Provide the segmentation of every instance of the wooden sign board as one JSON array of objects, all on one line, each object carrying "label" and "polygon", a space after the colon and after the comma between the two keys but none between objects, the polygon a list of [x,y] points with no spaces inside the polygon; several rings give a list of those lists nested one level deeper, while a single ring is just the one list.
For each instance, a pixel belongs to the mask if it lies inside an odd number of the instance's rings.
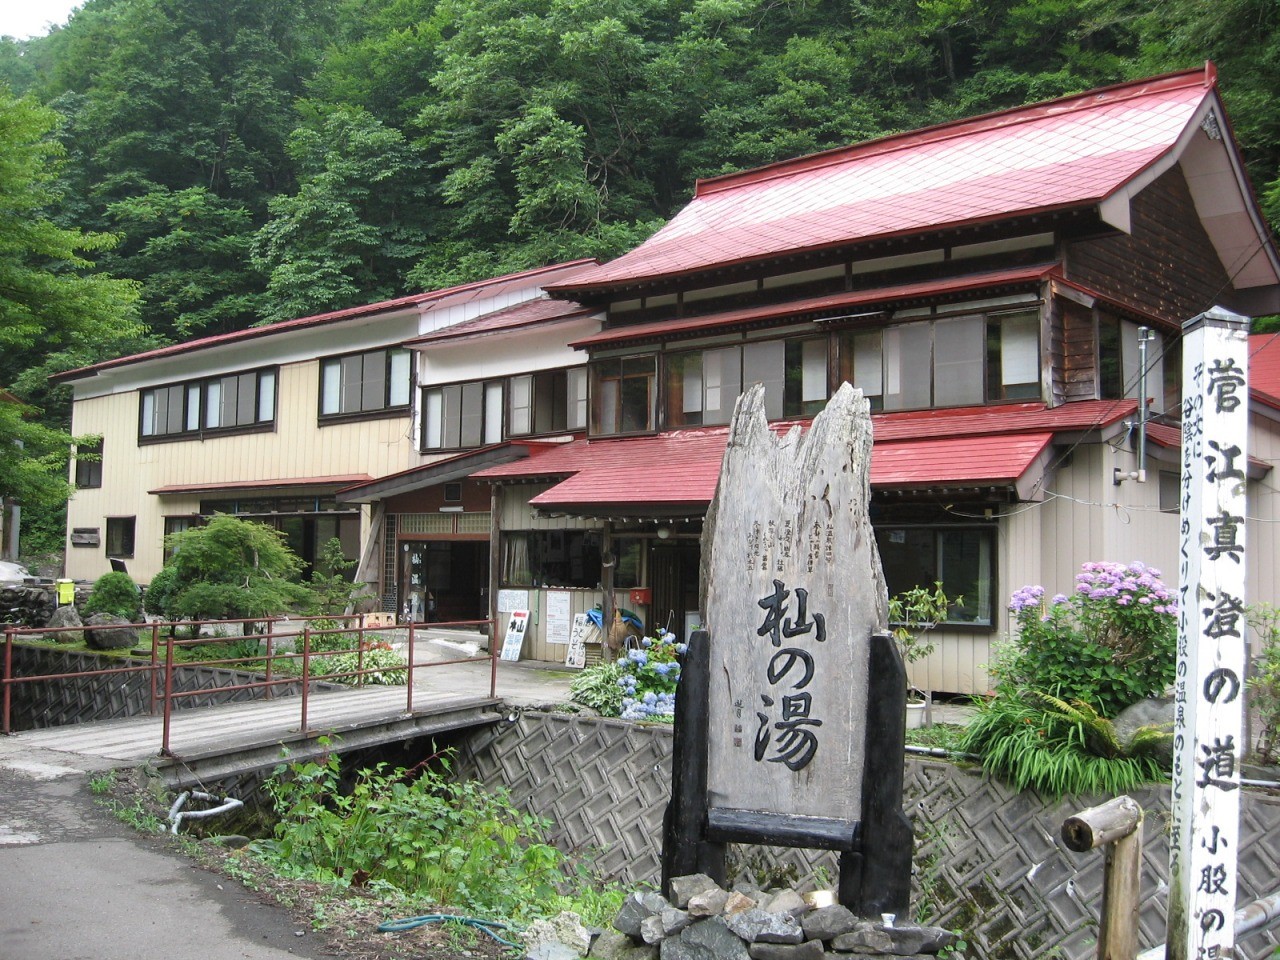
[{"label": "wooden sign board", "polygon": [[868,514],[871,431],[868,403],[851,389],[837,394],[805,435],[797,427],[781,437],[767,426],[762,389],[745,394],[735,415],[716,496],[704,530],[704,620],[709,629],[712,682],[710,693],[709,791],[728,807],[857,821],[861,801],[870,636],[887,628],[887,594]]},{"label": "wooden sign board", "polygon": [[691,637],[677,697],[671,801],[664,838],[663,879],[698,871],[723,880],[725,843],[748,842],[840,851],[839,900],[862,916],[906,912],[910,895],[911,827],[901,810],[906,679],[901,657],[887,634],[887,593],[868,513],[872,437],[869,406],[860,392],[845,384],[804,434],[798,427],[780,436],[766,423],[764,387],[757,385],[738,398],[716,494],[705,523],[702,545],[703,622],[708,626]]},{"label": "wooden sign board", "polygon": [[586,613],[580,613],[574,616],[565,663],[566,666],[580,669],[585,667],[586,661],[586,643],[599,641],[599,630],[590,621]]},{"label": "wooden sign board", "polygon": [[510,612],[507,617],[507,627],[503,645],[500,655],[500,659],[508,661],[519,661],[529,619],[529,610],[516,610]]}]

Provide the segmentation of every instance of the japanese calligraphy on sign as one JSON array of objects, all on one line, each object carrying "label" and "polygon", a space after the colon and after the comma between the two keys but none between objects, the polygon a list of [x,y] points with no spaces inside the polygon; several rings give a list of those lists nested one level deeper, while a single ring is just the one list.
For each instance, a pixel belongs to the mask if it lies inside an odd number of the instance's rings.
[{"label": "japanese calligraphy on sign", "polygon": [[1178,660],[1175,685],[1174,762],[1171,813],[1168,956],[1174,960],[1231,956],[1233,950],[1239,798],[1239,763],[1242,752],[1242,686],[1245,664],[1245,528],[1248,319],[1217,308],[1191,320],[1184,328],[1181,503],[1180,510]]},{"label": "japanese calligraphy on sign", "polygon": [[767,427],[761,389],[748,392],[738,404],[717,492],[704,532],[704,617],[710,632],[708,792],[715,807],[858,820],[866,746],[867,657],[870,634],[885,630],[887,598],[868,515],[871,426],[868,406],[861,394],[846,385],[804,435],[797,429],[780,438]]}]

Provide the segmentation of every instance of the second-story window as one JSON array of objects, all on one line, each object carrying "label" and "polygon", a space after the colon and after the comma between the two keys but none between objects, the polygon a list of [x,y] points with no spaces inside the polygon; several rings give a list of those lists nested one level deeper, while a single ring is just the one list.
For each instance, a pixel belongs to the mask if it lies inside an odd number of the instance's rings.
[{"label": "second-story window", "polygon": [[526,436],[586,429],[587,388],[586,367],[577,367],[510,377],[508,386],[507,435],[512,436]]},{"label": "second-story window", "polygon": [[271,368],[140,390],[140,437],[145,438],[179,437],[206,431],[228,431],[268,425],[275,421],[276,370]]},{"label": "second-story window", "polygon": [[466,449],[498,443],[502,440],[503,382],[499,380],[477,381],[424,388],[422,392],[422,450]]},{"label": "second-story window", "polygon": [[393,348],[376,350],[321,360],[320,416],[325,417],[366,413],[407,408],[410,397],[410,354],[407,350]]},{"label": "second-story window", "polygon": [[840,336],[841,378],[862,389],[873,410],[900,410],[972,405],[1001,400],[1040,398],[1039,318],[1035,312],[1021,312],[1000,316],[964,316],[900,324],[873,331],[846,331]]},{"label": "second-story window", "polygon": [[656,356],[646,355],[611,359],[598,362],[591,366],[592,434],[603,435],[644,432],[654,430],[656,425]]},{"label": "second-story window", "polygon": [[720,424],[729,423],[736,399],[741,391],[741,347],[730,347],[673,354],[666,359],[666,405],[667,425],[673,427]]},{"label": "second-story window", "polygon": [[761,382],[764,386],[766,415],[771,419],[810,416],[820,411],[828,398],[827,343],[825,337],[764,341],[735,346],[672,354],[666,358],[666,422],[670,427],[720,424],[729,423],[737,397],[745,387]]},{"label": "second-story window", "polygon": [[102,484],[102,465],[103,443],[102,437],[77,445],[75,460],[75,486],[79,489],[100,488]]}]

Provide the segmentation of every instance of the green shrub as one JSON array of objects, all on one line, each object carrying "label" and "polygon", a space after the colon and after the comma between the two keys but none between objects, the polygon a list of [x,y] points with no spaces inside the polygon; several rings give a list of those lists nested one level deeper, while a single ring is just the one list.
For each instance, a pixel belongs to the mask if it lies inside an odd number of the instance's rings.
[{"label": "green shrub", "polygon": [[1248,686],[1250,694],[1248,706],[1257,711],[1262,726],[1257,743],[1259,758],[1263,763],[1274,763],[1280,753],[1280,610],[1268,604],[1262,604],[1249,608],[1249,622],[1259,640],[1259,655],[1252,665]]},{"label": "green shrub", "polygon": [[273,840],[254,843],[254,851],[284,875],[325,882],[385,884],[409,896],[425,898],[431,903],[493,919],[522,919],[543,914],[543,905],[553,902],[558,886],[572,882],[565,856],[544,841],[548,822],[516,810],[504,792],[488,792],[475,782],[459,783],[446,780],[445,771],[389,769],[383,764],[359,774],[349,794],[342,792],[339,757],[332,755],[322,762],[306,762],[278,768],[265,786],[279,818]]},{"label": "green shrub", "polygon": [[204,525],[166,536],[164,545],[174,552],[166,566],[172,572],[163,615],[172,619],[244,619],[264,617],[308,608],[314,599],[310,590],[295,581],[304,564],[289,548],[283,533],[260,523],[217,514]]},{"label": "green shrub", "polygon": [[891,634],[898,645],[904,661],[909,664],[929,655],[934,649],[934,644],[926,640],[924,635],[945,620],[951,607],[963,603],[963,597],[949,598],[943,590],[941,582],[935,582],[932,590],[922,587],[916,587],[902,592],[889,599],[889,620],[892,625]]},{"label": "green shrub", "polygon": [[570,690],[571,700],[595,710],[603,716],[616,717],[620,714],[622,706],[622,690],[618,682],[622,675],[621,665],[617,662],[600,664],[584,670],[570,682]]},{"label": "green shrub", "polygon": [[330,615],[341,614],[374,594],[370,585],[363,583],[357,584],[352,582],[350,575],[358,565],[358,561],[348,560],[344,555],[341,540],[335,537],[329,539],[323,546],[314,569],[306,584],[314,596],[314,604],[318,613]]},{"label": "green shrub", "polygon": [[147,613],[157,617],[165,617],[175,585],[175,572],[172,567],[166,566],[155,575],[148,586],[143,598],[143,607]]},{"label": "green shrub", "polygon": [[363,675],[363,684],[388,685],[404,685],[408,680],[407,660],[384,644],[376,644],[365,649],[362,655],[356,650],[325,657],[320,661],[313,661],[312,671],[313,675],[328,674],[353,674],[334,678],[337,682],[354,685],[362,681],[355,673],[360,670],[374,671]]},{"label": "green shrub", "polygon": [[1052,694],[1064,700],[1087,702],[1108,718],[1144,698],[1161,695],[1173,680],[1176,667],[1176,600],[1160,579],[1160,572],[1142,564],[1084,563],[1072,596],[1057,595],[1045,603],[1043,586],[1027,586],[1014,593],[1009,608],[1015,615],[1017,633],[1012,656],[992,670],[999,684],[1016,689],[1024,687]]},{"label": "green shrub", "polygon": [[[355,650],[359,644],[358,634],[343,632],[345,624],[337,619],[320,618],[308,622],[308,628],[311,632],[309,644],[311,652],[341,652]],[[301,644],[299,639],[299,650]]]},{"label": "green shrub", "polygon": [[86,616],[98,613],[107,613],[135,622],[141,619],[142,606],[140,591],[133,579],[125,572],[113,571],[103,575],[96,580],[89,596],[80,612]]},{"label": "green shrub", "polygon": [[1083,701],[1068,702],[1037,691],[1023,689],[1015,694],[1000,694],[981,706],[978,714],[969,724],[959,750],[981,755],[984,770],[1019,790],[1034,789],[1052,798],[1067,793],[1123,793],[1145,783],[1167,779],[1160,753],[1167,749],[1171,734],[1156,727],[1141,727],[1126,744],[1119,741],[1112,723]]}]

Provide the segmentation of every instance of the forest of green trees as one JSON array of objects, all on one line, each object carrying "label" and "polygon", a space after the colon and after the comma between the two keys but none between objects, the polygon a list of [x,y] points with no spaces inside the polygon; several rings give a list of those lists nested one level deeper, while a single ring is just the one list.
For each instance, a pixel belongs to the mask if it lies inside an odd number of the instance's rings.
[{"label": "forest of green trees", "polygon": [[0,440],[23,438],[27,456],[0,459],[0,494],[56,505],[63,498],[67,401],[45,381],[52,373],[163,343],[244,328],[579,256],[614,257],[645,238],[690,198],[695,179],[934,123],[1213,61],[1260,200],[1274,225],[1280,218],[1280,5],[1271,0],[574,0],[88,0],[65,27],[29,41],[0,38],[0,384],[39,412],[19,420],[16,404],[0,402]]}]

